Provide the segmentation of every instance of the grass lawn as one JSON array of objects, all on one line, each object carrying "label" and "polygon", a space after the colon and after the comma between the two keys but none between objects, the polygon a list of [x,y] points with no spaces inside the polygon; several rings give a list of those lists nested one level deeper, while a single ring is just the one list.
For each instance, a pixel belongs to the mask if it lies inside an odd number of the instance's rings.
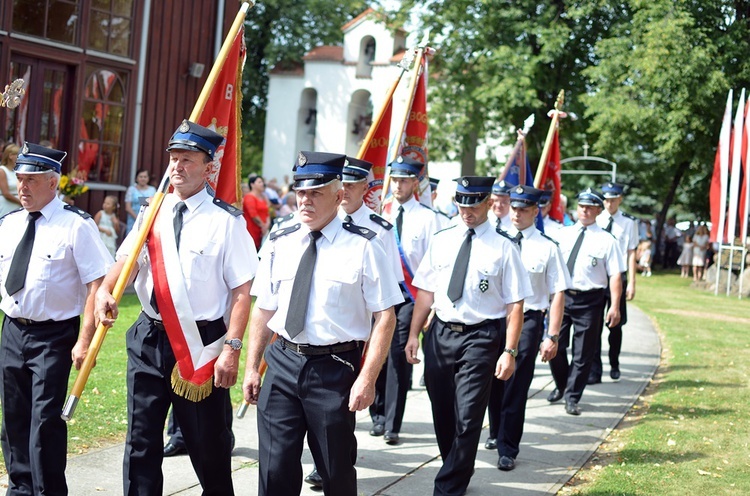
[{"label": "grass lawn", "polygon": [[[68,446],[68,454],[78,454],[95,448],[99,448],[124,441],[127,426],[126,385],[126,369],[127,355],[125,345],[125,334],[140,312],[141,308],[136,296],[132,294],[126,294],[120,305],[120,315],[117,322],[108,332],[97,359],[97,365],[92,371],[73,418],[68,424],[69,441]],[[233,402],[238,404],[242,397],[240,388],[237,384],[231,391]],[[240,359],[240,381],[244,376],[244,368],[245,360],[243,347],[243,354]],[[70,376],[68,394],[78,373],[73,369]],[[0,472],[5,473],[5,467],[3,462],[0,466]]]},{"label": "grass lawn", "polygon": [[[690,288],[690,281],[673,274],[654,273],[649,279],[639,277],[635,303],[655,321],[662,335],[663,345],[662,365],[653,382],[633,409],[589,463],[561,493],[587,495],[629,495],[750,494],[750,391],[748,387],[750,370],[750,301],[721,296]],[[627,340],[627,325],[624,330]]]}]

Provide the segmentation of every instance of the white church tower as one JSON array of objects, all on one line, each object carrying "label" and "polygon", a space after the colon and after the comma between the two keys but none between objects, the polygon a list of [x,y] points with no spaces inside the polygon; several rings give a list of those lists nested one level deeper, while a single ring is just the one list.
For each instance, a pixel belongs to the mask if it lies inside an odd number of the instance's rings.
[{"label": "white church tower", "polygon": [[[276,178],[281,182],[285,176],[291,177],[291,170],[299,150],[318,151],[356,155],[371,123],[374,113],[379,110],[390,87],[401,71],[397,64],[404,55],[406,33],[401,30],[389,32],[380,13],[369,9],[343,26],[343,46],[319,46],[307,53],[300,64],[292,68],[274,68],[270,73],[263,159],[263,175],[266,180]],[[394,98],[393,122],[403,117],[404,100],[397,92]]]}]

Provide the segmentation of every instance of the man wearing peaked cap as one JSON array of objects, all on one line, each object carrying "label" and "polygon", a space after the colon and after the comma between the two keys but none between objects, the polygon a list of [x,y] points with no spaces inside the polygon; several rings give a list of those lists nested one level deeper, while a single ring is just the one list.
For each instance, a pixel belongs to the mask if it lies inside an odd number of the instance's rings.
[{"label": "man wearing peaked cap", "polygon": [[[611,380],[620,380],[619,358],[623,337],[622,327],[627,321],[627,306],[626,302],[635,298],[636,268],[635,252],[639,241],[638,224],[635,218],[625,213],[619,208],[623,199],[624,185],[613,182],[608,182],[602,186],[604,209],[597,219],[597,224],[605,230],[611,233],[617,240],[626,264],[623,268],[621,278],[624,294],[620,299],[620,323],[609,327],[609,352],[610,374]],[[600,383],[603,370],[601,355],[601,338],[599,344],[589,376],[589,384]],[[611,303],[608,297],[605,310]]]},{"label": "man wearing peaked cap", "polygon": [[485,410],[487,406],[493,377],[506,381],[513,375],[523,317],[524,299],[532,293],[519,253],[507,236],[500,233],[488,220],[493,177],[466,176],[458,178],[455,197],[461,222],[435,234],[414,278],[414,286],[419,289],[405,353],[408,361],[413,364],[418,363],[419,335],[432,307],[436,313],[422,341],[425,360],[425,382],[432,406],[434,427],[443,464],[435,479],[434,495],[455,495],[464,494],[472,476]]},{"label": "man wearing peaked cap", "polygon": [[511,227],[510,214],[510,201],[509,197],[511,186],[510,184],[503,180],[495,183],[492,186],[492,200],[491,219],[497,228],[498,227],[507,230]]},{"label": "man wearing peaked cap", "polygon": [[391,231],[395,236],[400,255],[404,282],[402,286],[405,301],[395,307],[397,322],[386,366],[385,419],[373,418],[373,426],[369,434],[374,436],[383,435],[386,443],[394,445],[399,443],[407,393],[411,385],[412,366],[407,361],[403,351],[408,338],[416,290],[411,284],[414,274],[423,258],[432,235],[440,229],[440,224],[437,214],[431,209],[417,200],[414,194],[419,184],[419,175],[423,168],[423,164],[407,157],[399,157],[390,167],[392,201],[385,204],[383,210],[383,217],[395,226]]},{"label": "man wearing peaked cap", "polygon": [[[376,233],[377,237],[383,244],[385,250],[387,262],[382,265],[380,270],[388,270],[389,266],[397,281],[403,281],[403,275],[392,225],[374,212],[363,202],[369,186],[367,179],[372,167],[370,162],[347,156],[343,170],[343,198],[338,211],[338,217],[346,223],[364,227]],[[369,408],[373,422],[385,425],[385,395],[386,367],[382,367],[376,382],[376,392],[374,402]],[[322,487],[322,478],[315,469],[304,481],[315,486]],[[381,431],[378,435],[384,435]]]},{"label": "man wearing peaked cap", "polygon": [[[540,353],[542,361],[546,362],[555,356],[564,306],[564,291],[571,284],[558,244],[537,230],[535,224],[538,211],[538,202],[543,191],[526,185],[511,187],[510,192],[512,228],[507,232],[517,240],[523,264],[529,277],[533,294],[524,300],[524,321],[518,348],[515,374],[507,381],[493,380],[492,389],[488,410],[490,422],[489,438],[485,444],[486,449],[497,449],[499,457],[497,467],[501,470],[513,470],[519,452],[529,388],[534,375],[536,356]],[[549,313],[549,332],[543,336],[545,313]]]},{"label": "man wearing peaked cap", "polygon": [[[614,326],[620,321],[619,300],[621,293],[621,283],[620,274],[624,266],[621,253],[614,237],[596,224],[596,217],[602,212],[603,200],[599,193],[589,188],[578,194],[578,222],[559,231],[558,239],[571,279],[571,287],[566,291],[565,311],[561,327],[558,354],[549,362],[556,387],[548,397],[548,401],[553,402],[565,397],[565,412],[572,415],[580,415],[578,404],[584,391],[600,337],[604,312],[605,294],[608,290],[613,303],[605,318],[607,325]],[[571,327],[573,328],[572,339],[572,360],[569,364],[566,352],[571,340]]]},{"label": "man wearing peaked cap", "polygon": [[95,331],[94,319],[89,314],[79,317],[93,304],[94,295],[112,260],[90,215],[63,203],[56,195],[65,152],[25,142],[18,157],[15,170],[21,208],[0,218],[0,307],[4,313],[0,343],[0,400],[3,416],[3,453],[8,475],[7,495],[67,494],[65,475],[67,438],[67,426],[60,416],[64,404],[71,364],[80,369]]},{"label": "man wearing peaked cap", "polygon": [[[354,463],[356,459],[355,412],[368,408],[375,397],[375,382],[388,350],[395,322],[393,307],[403,299],[392,268],[381,268],[386,254],[381,242],[370,229],[343,221],[336,215],[344,195],[341,182],[346,159],[344,155],[314,152],[299,152],[293,178],[298,206],[298,223],[281,227],[272,233],[261,252],[261,262],[252,294],[257,297],[254,308],[243,390],[246,401],[258,405],[259,462],[259,495],[300,494],[303,483],[300,456],[306,434],[325,495],[356,496],[357,484]],[[274,331],[279,337],[265,352],[268,369],[261,388],[260,361]],[[363,345],[369,339],[367,358],[362,362]],[[363,173],[351,167],[346,172],[349,177]]]},{"label": "man wearing peaked cap", "polygon": [[150,232],[147,244],[140,252],[134,253],[138,230],[131,231],[117,251],[117,260],[97,292],[95,315],[102,322],[110,326],[119,312],[111,292],[128,258],[137,257],[134,287],[143,310],[126,334],[128,403],[128,427],[123,464],[124,494],[155,495],[163,493],[163,428],[170,404],[181,431],[192,464],[205,494],[234,494],[231,472],[232,432],[226,415],[230,388],[237,380],[240,351],[250,311],[250,287],[257,268],[257,253],[240,210],[212,197],[206,189],[206,182],[216,150],[224,139],[217,133],[189,121],[183,121],[168,142],[169,161],[168,172],[173,192],[166,194]]}]

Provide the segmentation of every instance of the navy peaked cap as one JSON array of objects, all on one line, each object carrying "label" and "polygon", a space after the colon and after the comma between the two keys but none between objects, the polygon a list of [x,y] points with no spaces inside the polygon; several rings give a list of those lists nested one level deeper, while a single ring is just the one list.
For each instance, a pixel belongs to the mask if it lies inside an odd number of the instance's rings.
[{"label": "navy peaked cap", "polygon": [[601,186],[604,198],[614,198],[622,196],[624,192],[624,186],[625,185],[613,182],[609,182]]},{"label": "navy peaked cap", "polygon": [[470,176],[465,176],[454,179],[457,183],[455,198],[456,203],[461,206],[472,206],[480,203],[488,197],[491,192],[494,181],[494,177]]},{"label": "navy peaked cap", "polygon": [[324,186],[337,179],[341,181],[346,160],[346,155],[322,152],[300,151],[293,169],[294,174],[293,178],[295,190],[315,189]]},{"label": "navy peaked cap", "polygon": [[390,164],[391,168],[390,177],[418,177],[424,165],[424,164],[411,158],[402,156]]},{"label": "navy peaked cap", "polygon": [[347,156],[346,159],[343,170],[343,176],[342,178],[343,182],[358,182],[367,179],[368,176],[373,164],[367,161]]},{"label": "navy peaked cap", "polygon": [[14,171],[18,173],[30,174],[37,173],[51,172],[61,173],[62,162],[68,153],[45,147],[37,144],[25,142],[18,155]]},{"label": "navy peaked cap", "polygon": [[603,200],[600,194],[596,191],[591,188],[587,188],[587,189],[581,192],[577,196],[578,204],[580,205],[597,206],[603,209]]},{"label": "navy peaked cap", "polygon": [[538,204],[543,193],[543,190],[538,189],[531,186],[523,185],[515,186],[510,189],[510,205],[515,208],[523,208],[533,206]]},{"label": "navy peaked cap", "polygon": [[198,151],[206,153],[212,161],[218,148],[224,141],[224,137],[217,133],[207,128],[193,122],[184,119],[173,135],[168,143],[167,151],[178,150]]}]

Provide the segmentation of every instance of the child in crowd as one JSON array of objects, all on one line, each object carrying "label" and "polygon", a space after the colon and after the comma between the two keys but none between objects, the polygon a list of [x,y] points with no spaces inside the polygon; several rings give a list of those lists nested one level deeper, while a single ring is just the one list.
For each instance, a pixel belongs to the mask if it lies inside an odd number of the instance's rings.
[{"label": "child in crowd", "polygon": [[103,242],[114,258],[117,245],[118,234],[120,230],[120,223],[117,214],[119,204],[116,196],[112,195],[107,195],[103,202],[102,209],[95,215],[94,219],[97,225]]},{"label": "child in crowd", "polygon": [[642,241],[638,247],[639,253],[638,260],[638,264],[642,270],[642,274],[646,277],[651,277],[651,267],[652,245],[651,241],[646,240]]},{"label": "child in crowd", "polygon": [[690,235],[686,235],[683,244],[682,252],[677,262],[677,263],[681,268],[681,278],[690,278],[690,271],[692,267],[693,253],[693,249],[694,245],[692,239]]}]

